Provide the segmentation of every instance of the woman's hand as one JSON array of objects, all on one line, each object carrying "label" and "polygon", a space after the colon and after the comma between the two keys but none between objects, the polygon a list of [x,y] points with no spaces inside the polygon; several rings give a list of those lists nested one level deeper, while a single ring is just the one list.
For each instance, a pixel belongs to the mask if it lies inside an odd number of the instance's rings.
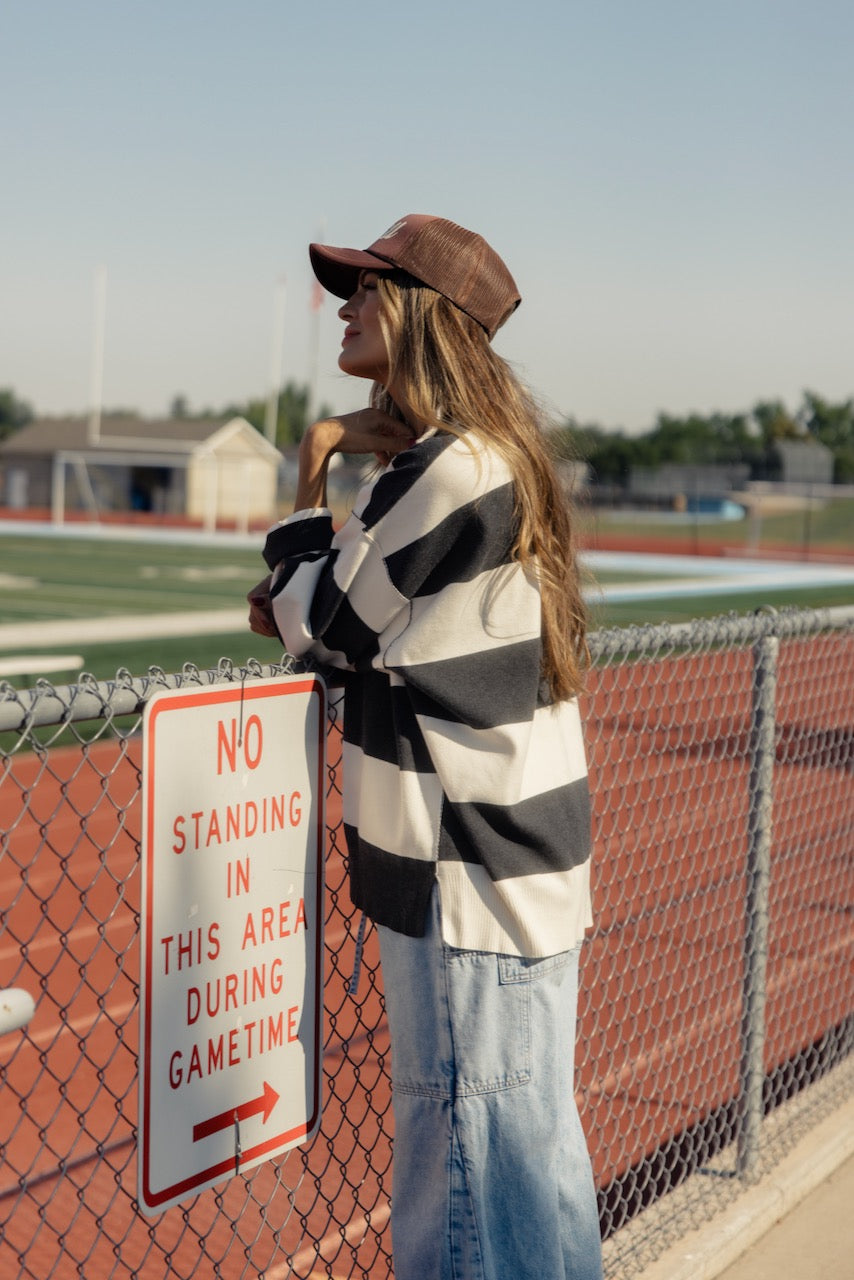
[{"label": "woman's hand", "polygon": [[396,454],[408,448],[414,442],[415,434],[409,425],[377,409],[369,407],[361,410],[316,422],[308,429],[301,442],[299,450],[299,476],[295,510],[326,505],[326,478],[330,458],[336,453],[375,454],[384,466]]},{"label": "woman's hand", "polygon": [[410,426],[378,409],[369,407],[354,412],[318,421],[309,428],[299,449],[302,454],[304,444],[310,452],[323,452],[328,459],[335,453],[361,454],[383,452],[390,457],[406,449],[414,442],[415,436]]},{"label": "woman's hand", "polygon": [[249,619],[249,627],[252,632],[270,638],[278,638],[278,633],[273,620],[272,607],[270,597],[271,575],[269,575],[249,591],[247,598],[250,606]]}]

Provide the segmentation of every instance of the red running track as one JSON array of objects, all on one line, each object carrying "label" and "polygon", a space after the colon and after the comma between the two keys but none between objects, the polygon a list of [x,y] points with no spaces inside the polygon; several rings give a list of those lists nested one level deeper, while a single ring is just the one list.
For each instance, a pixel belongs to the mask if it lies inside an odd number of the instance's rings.
[{"label": "red running track", "polygon": [[[353,956],[353,930],[337,833],[328,850],[324,1117],[315,1142],[150,1221],[136,1212],[136,1082],[139,879],[139,738],[116,742],[8,758],[0,789],[0,817],[10,843],[0,865],[4,918],[0,944],[1,981],[30,989],[38,1006],[28,1032],[0,1040],[5,1088],[0,1127],[0,1272],[3,1276],[143,1278],[208,1274],[229,1277],[391,1275],[387,1226],[392,1134],[386,1032],[374,935],[369,933],[361,989],[355,1002],[344,991]],[[750,654],[738,651],[622,666],[595,672],[585,704],[594,797],[596,932],[585,949],[580,1006],[577,1094],[601,1188],[734,1096],[738,1088],[748,781]],[[781,654],[765,1062],[768,1071],[805,1049],[851,1013],[852,931],[845,905],[852,901],[851,831],[854,824],[851,711],[854,689],[851,641],[836,636],[786,644]],[[341,808],[333,769],[328,821],[336,830]]]}]

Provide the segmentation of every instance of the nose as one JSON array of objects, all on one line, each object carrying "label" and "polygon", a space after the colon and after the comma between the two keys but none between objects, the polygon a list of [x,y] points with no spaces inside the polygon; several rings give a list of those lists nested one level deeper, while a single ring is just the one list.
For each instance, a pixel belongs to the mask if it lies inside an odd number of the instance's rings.
[{"label": "nose", "polygon": [[339,309],[337,314],[340,319],[345,320],[351,318],[355,315],[358,290],[350,298],[345,301]]}]

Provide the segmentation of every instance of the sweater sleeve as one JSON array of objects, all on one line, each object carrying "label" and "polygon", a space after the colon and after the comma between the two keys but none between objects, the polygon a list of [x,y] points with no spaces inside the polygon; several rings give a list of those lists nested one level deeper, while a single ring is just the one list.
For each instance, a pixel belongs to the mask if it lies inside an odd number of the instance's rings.
[{"label": "sweater sleeve", "polygon": [[332,533],[330,513],[322,512],[315,516],[302,517],[271,532],[267,546],[275,565],[271,594],[274,618],[285,647],[297,658],[309,654],[335,667],[351,670],[369,666],[378,651],[378,637],[407,602],[388,580],[379,546],[353,515],[337,533]]},{"label": "sweater sleeve", "polygon": [[[309,654],[330,666],[363,671],[374,665],[381,648],[408,626],[412,600],[438,592],[450,581],[475,575],[482,557],[492,558],[497,552],[484,528],[484,508],[497,493],[503,495],[490,523],[504,545],[508,536],[508,517],[512,509],[512,489],[505,469],[496,470],[482,454],[479,461],[468,447],[449,435],[438,435],[401,454],[358,495],[352,514],[338,531],[333,531],[331,513],[325,509],[297,513],[269,532],[264,557],[275,573],[271,595],[275,621],[286,648],[297,657]],[[498,552],[505,557],[506,544]]]},{"label": "sweater sleeve", "polygon": [[327,665],[347,670],[368,670],[379,652],[379,638],[401,613],[404,627],[411,583],[391,579],[380,542],[384,530],[409,524],[408,543],[419,538],[419,516],[411,492],[422,484],[434,450],[414,449],[401,456],[359,492],[353,512],[339,530],[333,530],[331,511],[324,509],[298,512],[269,532],[263,556],[273,572],[271,595],[274,618],[285,647],[296,657],[310,655]]}]

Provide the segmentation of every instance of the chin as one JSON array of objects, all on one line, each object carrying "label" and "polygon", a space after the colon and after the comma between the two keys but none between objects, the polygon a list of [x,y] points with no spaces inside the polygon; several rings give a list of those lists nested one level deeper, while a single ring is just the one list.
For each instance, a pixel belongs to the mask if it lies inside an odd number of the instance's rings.
[{"label": "chin", "polygon": [[343,350],[338,357],[338,366],[341,371],[351,376],[384,383],[387,377],[387,371],[354,359],[349,359],[347,351]]}]

